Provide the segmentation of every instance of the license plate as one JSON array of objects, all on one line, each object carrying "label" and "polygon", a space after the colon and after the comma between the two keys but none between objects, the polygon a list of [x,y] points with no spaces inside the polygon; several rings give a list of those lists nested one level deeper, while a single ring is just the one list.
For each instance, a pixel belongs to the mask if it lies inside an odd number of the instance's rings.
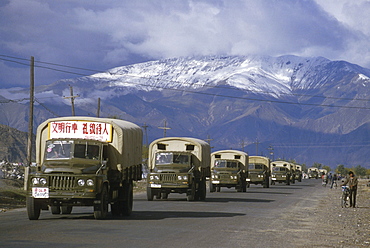
[{"label": "license plate", "polygon": [[276,180],[276,178],[272,178],[272,180]]},{"label": "license plate", "polygon": [[221,182],[219,181],[212,181],[213,184],[219,184]]},{"label": "license plate", "polygon": [[151,188],[161,188],[161,184],[151,184]]},{"label": "license plate", "polygon": [[34,187],[33,189],[32,187],[32,197],[35,198],[49,198],[49,188]]},{"label": "license plate", "polygon": [[248,179],[247,177],[246,181],[250,181],[249,177]]}]

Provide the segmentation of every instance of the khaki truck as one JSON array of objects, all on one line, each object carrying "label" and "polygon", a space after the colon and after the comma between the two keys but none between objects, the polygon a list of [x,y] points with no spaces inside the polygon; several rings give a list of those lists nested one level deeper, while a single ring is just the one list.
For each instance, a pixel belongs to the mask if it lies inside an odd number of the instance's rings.
[{"label": "khaki truck", "polygon": [[274,161],[270,164],[272,165],[271,170],[271,174],[272,180],[271,184],[274,185],[276,182],[281,183],[286,183],[286,185],[290,185],[291,179],[291,165],[289,162],[283,161]]},{"label": "khaki truck", "polygon": [[296,170],[295,177],[298,182],[301,182],[302,180],[302,166],[298,164],[295,164]]},{"label": "khaki truck", "polygon": [[308,178],[310,179],[313,178],[318,179],[320,175],[319,174],[319,169],[315,167],[311,167],[307,169]]},{"label": "khaki truck", "polygon": [[246,179],[247,184],[248,188],[250,184],[254,184],[256,185],[260,184],[265,188],[269,188],[270,183],[271,179],[271,162],[269,158],[261,156],[249,156],[249,160],[248,175]]},{"label": "khaki truck", "polygon": [[70,214],[74,206],[93,206],[94,215],[95,219],[104,219],[108,212],[108,207],[110,203],[112,216],[130,215],[132,211],[133,199],[133,181],[141,180],[142,172],[141,164],[142,158],[142,131],[140,127],[130,122],[116,119],[73,116],[49,119],[38,126],[36,137],[36,169],[28,168],[28,175],[25,181],[25,187],[27,191],[27,198],[26,203],[29,220],[38,220],[41,210],[51,210],[52,214]]},{"label": "khaki truck", "polygon": [[248,154],[244,152],[235,150],[222,150],[211,153],[211,177],[209,181],[210,192],[220,192],[221,187],[234,188],[239,192],[246,192],[246,181],[248,161]]},{"label": "khaki truck", "polygon": [[154,196],[158,199],[167,199],[170,193],[175,193],[186,194],[188,201],[201,200],[205,200],[206,196],[206,178],[210,176],[210,145],[206,142],[200,139],[185,137],[165,137],[153,141],[149,146],[149,157],[148,162],[149,172],[147,176],[147,200],[152,201]]}]

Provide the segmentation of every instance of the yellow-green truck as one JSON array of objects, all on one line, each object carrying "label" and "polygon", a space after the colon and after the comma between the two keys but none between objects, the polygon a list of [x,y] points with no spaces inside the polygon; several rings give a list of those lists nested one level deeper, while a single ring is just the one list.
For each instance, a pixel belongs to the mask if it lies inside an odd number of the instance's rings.
[{"label": "yellow-green truck", "polygon": [[308,178],[310,179],[313,178],[318,179],[320,177],[319,173],[319,169],[315,167],[311,167],[307,169]]},{"label": "yellow-green truck", "polygon": [[249,157],[247,153],[241,151],[235,150],[222,150],[211,153],[211,177],[209,183],[210,192],[220,192],[221,187],[234,188],[239,192],[246,192],[246,181],[248,161]]},{"label": "yellow-green truck", "polygon": [[29,169],[25,186],[27,193],[27,212],[30,220],[38,220],[41,210],[51,209],[52,214],[70,214],[74,206],[93,206],[95,219],[106,219],[110,203],[112,216],[130,215],[132,211],[133,197],[133,181],[141,180],[142,174],[141,162],[142,158],[142,129],[134,123],[117,119],[72,116],[49,119],[38,126],[36,137],[36,169]]},{"label": "yellow-green truck", "polygon": [[271,162],[269,158],[262,156],[249,156],[249,157],[248,175],[246,179],[247,185],[248,188],[250,184],[254,184],[256,185],[260,184],[265,188],[269,188],[269,186],[271,182]]},{"label": "yellow-green truck", "polygon": [[292,173],[291,172],[291,165],[289,162],[285,161],[274,161],[270,164],[272,165],[271,170],[271,174],[272,179],[271,184],[273,185],[278,182],[279,183],[285,183],[286,185],[290,185]]},{"label": "yellow-green truck", "polygon": [[147,200],[152,201],[154,196],[158,199],[167,199],[170,193],[175,193],[186,194],[187,201],[201,200],[205,200],[206,196],[206,178],[210,176],[210,145],[206,142],[197,138],[185,137],[165,137],[153,141],[149,146],[149,157],[148,162],[149,172],[147,176]]}]

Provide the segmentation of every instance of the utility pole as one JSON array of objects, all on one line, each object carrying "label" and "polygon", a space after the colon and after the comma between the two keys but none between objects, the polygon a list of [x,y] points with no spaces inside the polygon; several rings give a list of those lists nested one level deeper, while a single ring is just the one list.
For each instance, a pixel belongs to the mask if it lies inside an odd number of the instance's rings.
[{"label": "utility pole", "polygon": [[274,150],[272,146],[270,145],[268,149],[269,151],[271,160],[274,161],[274,151],[273,153]]},{"label": "utility pole", "polygon": [[166,132],[169,128],[170,129],[172,128],[167,127],[167,122],[168,121],[164,120],[164,127],[158,127],[159,129],[163,129],[164,131],[164,137],[166,137]]},{"label": "utility pole", "polygon": [[258,146],[260,143],[259,141],[258,143],[258,138],[256,138],[256,142],[254,142],[256,145],[256,154],[258,157]]},{"label": "utility pole", "polygon": [[204,140],[208,143],[209,143],[211,149],[215,147],[213,147],[211,145],[211,141],[214,140],[210,138],[210,135],[207,135],[207,139]]},{"label": "utility pole", "polygon": [[70,84],[70,95],[72,95],[68,97],[64,97],[64,99],[68,99],[69,98],[71,99],[72,115],[73,116],[75,116],[74,100],[74,98],[79,97],[79,95],[74,96],[73,93],[73,88]]},{"label": "utility pole", "polygon": [[245,142],[244,138],[241,143],[242,150],[244,153]]},{"label": "utility pole", "polygon": [[31,56],[30,65],[30,99],[29,114],[28,133],[27,155],[27,162],[28,166],[30,166],[32,162],[32,146],[33,126],[33,119],[34,99],[34,58],[35,57]]},{"label": "utility pole", "polygon": [[143,126],[142,127],[144,128],[145,138],[145,142],[147,148],[148,146],[148,141],[147,130],[148,126],[145,122]]},{"label": "utility pole", "polygon": [[98,98],[98,101],[97,114],[98,119],[100,116],[100,98]]}]

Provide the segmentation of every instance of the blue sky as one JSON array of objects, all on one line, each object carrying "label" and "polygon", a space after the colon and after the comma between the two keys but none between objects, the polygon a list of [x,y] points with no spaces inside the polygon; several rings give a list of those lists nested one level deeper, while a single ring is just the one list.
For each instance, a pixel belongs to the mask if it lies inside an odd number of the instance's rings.
[{"label": "blue sky", "polygon": [[[370,5],[370,1],[362,0],[144,0],[137,1],[123,0],[0,0],[0,87],[29,86],[29,60],[32,55],[38,61],[102,71],[115,67],[153,60],[183,56],[210,55],[247,55],[251,54],[277,56],[290,54],[301,56],[322,56],[332,60],[345,60],[370,69]],[[36,68],[35,73],[36,85],[50,84],[60,79],[75,78],[79,75],[40,68]],[[66,71],[71,71],[87,75],[94,72],[59,68]],[[46,67],[57,67],[45,64],[37,64]]]}]

